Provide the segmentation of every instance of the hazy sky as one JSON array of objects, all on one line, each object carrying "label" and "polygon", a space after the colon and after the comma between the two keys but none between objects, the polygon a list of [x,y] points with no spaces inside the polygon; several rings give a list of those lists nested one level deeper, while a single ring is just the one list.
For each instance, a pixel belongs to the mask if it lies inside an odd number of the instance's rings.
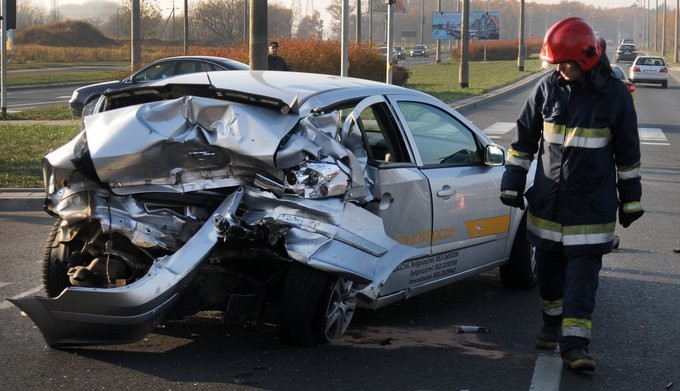
[{"label": "hazy sky", "polygon": [[[636,3],[636,0],[580,0],[581,3],[606,8],[626,7]],[[525,0],[525,5],[530,7],[532,3],[553,4],[559,4],[562,0]],[[331,0],[310,0],[321,13],[325,12],[325,7]],[[172,7],[173,0],[158,0],[158,2],[164,10]],[[52,4],[52,0],[29,0],[36,4],[41,4],[48,8]],[[87,0],[57,0],[58,4],[77,3],[82,3]],[[294,0],[269,0],[269,2],[287,5],[292,4]],[[181,9],[185,0],[174,0],[175,6]],[[469,0],[474,9],[475,3],[482,3],[487,0]],[[308,0],[300,0],[301,4],[305,6]],[[188,0],[189,5],[196,0]],[[124,0],[112,0],[121,2]],[[674,3],[674,1],[670,0],[669,3]],[[493,0],[489,1],[493,4]],[[356,0],[349,0],[351,2]]]}]

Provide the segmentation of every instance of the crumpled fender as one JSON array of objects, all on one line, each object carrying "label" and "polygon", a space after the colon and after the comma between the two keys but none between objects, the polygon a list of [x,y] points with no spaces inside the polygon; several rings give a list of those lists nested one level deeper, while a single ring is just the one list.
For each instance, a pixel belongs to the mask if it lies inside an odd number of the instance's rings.
[{"label": "crumpled fender", "polygon": [[[212,220],[208,220],[192,238],[173,255],[158,258],[145,277],[127,286],[111,288],[92,288],[72,287],[65,289],[57,298],[31,297],[8,300],[27,313],[38,327],[51,347],[82,345],[128,343],[141,339],[153,329],[167,311],[177,300],[182,291],[190,281],[197,268],[210,253],[219,239]],[[239,189],[223,201],[213,215],[223,216],[235,213],[243,195],[243,190]]]}]

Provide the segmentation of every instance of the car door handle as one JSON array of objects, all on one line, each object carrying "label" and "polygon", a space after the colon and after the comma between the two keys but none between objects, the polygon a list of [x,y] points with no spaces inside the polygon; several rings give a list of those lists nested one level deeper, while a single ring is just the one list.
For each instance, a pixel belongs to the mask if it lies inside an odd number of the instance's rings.
[{"label": "car door handle", "polygon": [[437,194],[438,197],[450,197],[456,194],[457,193],[455,189],[453,189],[448,186],[444,186],[443,189],[438,191]]}]

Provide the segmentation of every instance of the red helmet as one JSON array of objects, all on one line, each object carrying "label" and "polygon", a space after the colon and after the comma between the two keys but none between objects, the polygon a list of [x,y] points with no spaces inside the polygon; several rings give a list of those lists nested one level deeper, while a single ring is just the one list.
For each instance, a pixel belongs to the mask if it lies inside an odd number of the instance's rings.
[{"label": "red helmet", "polygon": [[569,17],[553,25],[547,32],[545,36],[540,55],[540,59],[553,64],[568,61],[575,61],[583,71],[589,71],[595,64],[601,56],[601,51],[598,47],[598,41],[599,39],[590,25],[582,19],[577,17]]}]

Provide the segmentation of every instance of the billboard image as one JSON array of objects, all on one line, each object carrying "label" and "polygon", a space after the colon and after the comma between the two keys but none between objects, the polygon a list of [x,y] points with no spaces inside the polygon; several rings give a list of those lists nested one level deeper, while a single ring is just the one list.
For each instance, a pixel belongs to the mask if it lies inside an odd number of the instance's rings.
[{"label": "billboard image", "polygon": [[[500,29],[500,13],[496,12],[470,12],[469,25],[470,39],[475,40],[498,40]],[[433,12],[432,19],[432,36],[434,40],[461,39],[462,22],[461,12]]]}]

